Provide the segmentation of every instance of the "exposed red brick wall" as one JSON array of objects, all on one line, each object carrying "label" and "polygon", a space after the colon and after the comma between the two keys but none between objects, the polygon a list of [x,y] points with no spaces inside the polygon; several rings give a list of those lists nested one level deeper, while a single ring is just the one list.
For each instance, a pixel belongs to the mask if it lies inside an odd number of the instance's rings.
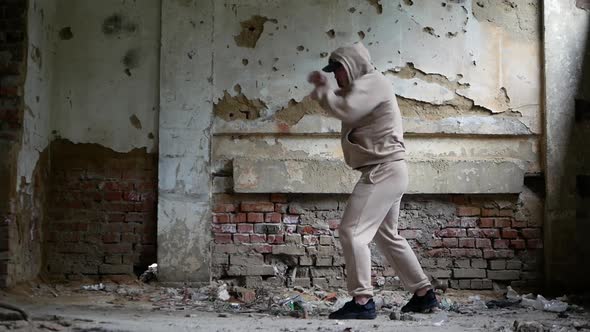
[{"label": "exposed red brick wall", "polygon": [[146,153],[145,149],[137,149],[127,153],[119,153],[95,144],[75,144],[62,140],[51,143],[51,178],[48,213],[49,219],[45,229],[46,241],[46,272],[53,276],[65,276],[71,279],[88,276],[131,274],[134,268],[143,269],[156,261],[156,199],[157,177],[157,154]]},{"label": "exposed red brick wall", "polygon": [[0,139],[11,141],[19,141],[23,115],[23,102],[22,95],[25,74],[26,34],[27,0],[0,0],[0,52],[3,56],[0,56]]},{"label": "exposed red brick wall", "polygon": [[[403,200],[398,232],[406,238],[417,253],[427,273],[454,288],[469,289],[491,289],[494,282],[506,285],[534,287],[540,286],[542,255],[542,222],[523,209],[517,195],[505,196],[452,195],[440,196],[406,195]],[[344,279],[344,262],[338,237],[338,228],[347,197],[343,195],[224,195],[216,195],[212,224],[215,245],[213,252],[213,273],[216,278],[241,278],[250,287],[265,280],[278,283],[289,282],[303,286],[342,287]],[[392,286],[400,286],[392,270],[388,268],[384,258],[373,248],[373,273],[375,284],[378,280]],[[275,271],[267,266],[278,263],[286,266],[283,276],[275,276]],[[297,267],[295,279],[291,279],[288,271],[293,271]]]},{"label": "exposed red brick wall", "polygon": [[19,150],[22,133],[23,103],[22,91],[24,82],[26,45],[26,22],[27,0],[0,0],[0,287],[4,287],[13,282],[9,278],[10,240],[11,228],[14,224],[14,201],[16,193],[16,172],[17,154]]}]

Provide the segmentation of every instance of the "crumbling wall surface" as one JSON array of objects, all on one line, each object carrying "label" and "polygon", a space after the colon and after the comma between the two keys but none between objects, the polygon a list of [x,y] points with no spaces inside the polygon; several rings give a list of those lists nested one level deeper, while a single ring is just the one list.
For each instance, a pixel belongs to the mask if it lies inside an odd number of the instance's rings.
[{"label": "crumbling wall surface", "polygon": [[416,4],[404,1],[382,2],[378,11],[370,1],[355,3],[337,1],[333,3],[273,1],[243,1],[215,4],[213,83],[214,120],[212,144],[212,159],[215,191],[222,192],[231,187],[231,161],[246,154],[262,159],[341,159],[337,136],[339,129],[339,121],[327,117],[318,105],[305,96],[311,91],[305,75],[324,66],[330,51],[343,44],[361,41],[370,49],[375,66],[389,78],[396,93],[403,116],[409,158],[435,162],[439,159],[456,160],[462,158],[481,160],[516,159],[527,176],[541,174],[539,137],[541,132],[541,79],[539,25],[541,8],[537,1],[447,1]]},{"label": "crumbling wall surface", "polygon": [[83,4],[75,0],[58,0],[57,4],[56,31],[54,35],[57,39],[54,69],[54,90],[52,128],[58,136],[76,143],[97,143],[120,152],[125,152],[137,148],[147,147],[150,152],[157,150],[158,97],[160,20],[160,0],[151,0],[136,2],[112,0]]},{"label": "crumbling wall surface", "polygon": [[[410,243],[430,277],[454,288],[463,289],[492,289],[494,285],[535,288],[542,284],[542,202],[537,193],[527,189],[522,195],[454,195],[450,196],[432,195],[409,195],[404,198],[400,215],[399,231]],[[215,196],[213,226],[215,244],[212,259],[212,273],[215,278],[226,279],[251,287],[259,286],[264,283],[278,285],[318,286],[323,288],[344,287],[345,283],[342,250],[339,242],[338,227],[347,199],[347,195],[232,195],[220,194]],[[372,245],[373,285],[381,287],[401,287],[400,281],[381,254]]]},{"label": "crumbling wall surface", "polygon": [[214,79],[212,72],[214,56],[212,45],[213,35],[213,6],[219,2],[211,0],[164,0],[162,4],[162,40],[160,70],[160,97],[161,103],[160,118],[158,202],[158,250],[159,278],[164,281],[209,281],[210,233],[210,131],[213,108],[211,101],[211,92]]},{"label": "crumbling wall surface", "polygon": [[146,152],[146,148],[133,150],[126,153],[120,153],[96,144],[75,144],[66,140],[56,140],[50,145],[51,157],[51,170],[47,212],[49,221],[44,225],[45,240],[44,251],[46,256],[43,274],[60,279],[66,277],[70,279],[111,275],[132,274],[135,268],[142,270],[156,259],[156,194],[157,154]]},{"label": "crumbling wall surface", "polygon": [[[50,179],[47,183],[47,190],[50,194],[46,219],[42,228],[44,241],[44,261],[42,273],[58,278],[78,278],[83,275],[92,276],[134,273],[134,268],[141,270],[156,260],[156,188],[157,178],[156,159],[158,128],[158,79],[160,24],[160,1],[152,0],[139,3],[111,1],[81,5],[78,1],[61,0],[54,2],[56,12],[50,26],[43,26],[43,33],[51,37],[52,58],[46,55],[39,45],[32,46],[30,66],[39,71],[51,67],[50,80],[36,83],[33,74],[27,97],[31,99],[32,114],[38,123],[48,124],[52,134],[44,133],[36,138],[50,136]],[[50,95],[40,94],[45,88],[42,84],[51,85]]]},{"label": "crumbling wall surface", "polygon": [[[325,65],[330,51],[343,44],[362,41],[371,53],[375,67],[390,80],[402,112],[409,163],[414,171],[410,191],[402,214],[403,230],[431,273],[459,288],[491,288],[494,282],[539,285],[542,215],[518,214],[519,206],[543,207],[542,195],[531,192],[524,177],[538,177],[543,171],[540,160],[542,124],[541,103],[541,54],[539,28],[541,9],[539,1],[447,1],[431,2],[393,1],[258,1],[254,0],[214,3],[213,122],[211,145],[213,189],[217,203],[212,224],[216,245],[212,251],[213,277],[238,278],[243,282],[277,281],[269,266],[281,261],[279,279],[289,275],[302,284],[342,285],[342,260],[338,253],[336,224],[344,204],[321,205],[325,197],[316,193],[348,193],[355,177],[342,166],[342,152],[339,146],[340,122],[327,116],[318,105],[306,97],[311,89],[306,80],[308,73]],[[383,270],[383,259],[375,258],[374,265],[382,277],[391,277],[393,272]],[[308,204],[304,212],[294,212],[299,204]],[[266,193],[284,201],[267,200]],[[256,265],[263,274],[247,266]]]},{"label": "crumbling wall surface", "polygon": [[[352,4],[346,0],[327,3],[308,1],[294,3],[287,1],[238,1],[231,4],[218,3],[215,7],[215,100],[222,102],[234,95],[237,102],[245,97],[252,101],[258,100],[263,109],[259,114],[265,118],[294,103],[303,101],[309,90],[305,82],[306,74],[325,63],[327,54],[339,45],[360,40],[369,47],[377,69],[387,74],[401,100],[409,106],[404,111],[410,116],[426,118],[467,115],[480,116],[493,114],[514,115],[534,133],[540,133],[539,111],[540,107],[540,55],[538,29],[540,8],[536,1],[520,0],[496,3],[492,1],[448,1],[414,4],[402,1],[389,1],[382,4],[383,14],[377,13],[367,0]],[[429,109],[424,114],[412,114],[412,107]],[[226,116],[222,117],[226,121],[245,119],[240,116]],[[255,43],[244,43],[255,38]],[[239,86],[241,91],[235,91],[234,86]]]},{"label": "crumbling wall surface", "polygon": [[17,236],[17,183],[18,157],[22,142],[24,102],[23,93],[26,70],[27,38],[27,9],[28,1],[23,0],[19,1],[1,1],[2,11],[0,18],[0,23],[5,27],[0,34],[0,96],[0,288],[14,284],[17,280],[15,273],[16,264],[12,259],[13,253],[19,249]]},{"label": "crumbling wall surface", "polygon": [[545,0],[544,5],[545,76],[546,84],[545,96],[546,114],[545,162],[546,166],[547,196],[545,232],[546,254],[546,273],[548,285],[552,289],[585,289],[589,270],[590,246],[586,236],[590,231],[590,213],[588,201],[590,184],[590,147],[587,143],[590,132],[590,14],[586,2],[573,0],[565,1]]},{"label": "crumbling wall surface", "polygon": [[18,155],[16,181],[17,193],[15,204],[15,225],[12,229],[11,238],[14,248],[11,252],[12,271],[15,282],[29,280],[36,277],[42,268],[42,259],[43,225],[46,221],[45,208],[46,204],[47,178],[49,170],[49,152],[48,148],[50,133],[50,113],[54,46],[54,28],[55,6],[51,2],[29,1],[27,17],[27,38],[26,77],[23,89],[23,103],[24,109],[22,123],[22,136],[21,147]]}]

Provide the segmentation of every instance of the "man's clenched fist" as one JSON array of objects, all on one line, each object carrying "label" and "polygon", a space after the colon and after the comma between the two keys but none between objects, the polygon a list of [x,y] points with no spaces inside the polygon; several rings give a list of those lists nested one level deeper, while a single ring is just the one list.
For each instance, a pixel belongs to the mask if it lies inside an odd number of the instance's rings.
[{"label": "man's clenched fist", "polygon": [[314,71],[309,74],[308,78],[308,82],[316,86],[317,87],[326,85],[327,81],[327,79],[325,75],[318,71]]}]

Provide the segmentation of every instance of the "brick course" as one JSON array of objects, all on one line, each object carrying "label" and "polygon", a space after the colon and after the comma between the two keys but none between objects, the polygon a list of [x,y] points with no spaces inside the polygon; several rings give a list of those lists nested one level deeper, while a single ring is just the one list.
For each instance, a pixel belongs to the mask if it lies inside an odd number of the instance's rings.
[{"label": "brick course", "polygon": [[0,59],[0,219],[3,223],[0,223],[0,288],[8,286],[16,281],[9,265],[10,251],[20,250],[10,246],[11,235],[13,241],[16,233],[13,229],[16,225],[7,221],[15,219],[15,213],[10,203],[15,200],[14,196],[17,190],[15,183],[18,155],[15,151],[19,151],[22,136],[24,105],[23,93],[26,67],[27,39],[27,0],[2,1],[2,7],[0,11],[0,24],[3,28],[0,32],[0,48],[2,55]]},{"label": "brick course", "polygon": [[[538,281],[540,276],[539,257],[542,253],[542,230],[538,227],[516,228],[513,218],[517,196],[502,196],[501,207],[488,207],[495,204],[496,196],[474,197],[463,195],[428,197],[405,195],[400,215],[399,234],[405,237],[417,253],[427,273],[456,288],[479,289],[491,289],[494,282],[517,285],[523,281]],[[341,268],[344,262],[338,236],[338,228],[347,197],[346,195],[325,196],[319,195],[257,195],[254,200],[250,195],[217,195],[212,224],[216,244],[213,254],[233,252],[264,254],[266,262],[283,262],[287,266],[299,266],[298,275],[292,282],[300,284],[326,286],[342,284],[345,279],[342,268],[335,276],[315,278],[308,275],[327,268]],[[373,279],[386,278],[386,286],[400,287],[400,283],[388,272],[388,268],[375,263],[387,261],[383,257],[373,259]],[[242,226],[235,230],[232,239],[219,226],[219,215],[225,215],[220,219],[230,222],[239,218],[239,213],[256,216],[245,220]],[[215,278],[235,278],[240,272],[245,278],[256,271],[229,270],[228,264],[219,264]],[[438,209],[429,210],[429,201],[443,204],[450,213],[442,216]],[[256,238],[257,243],[247,242],[246,235],[250,240]],[[290,276],[281,276],[287,280]],[[377,250],[374,255],[380,256]]]},{"label": "brick course", "polygon": [[[51,170],[48,209],[48,219],[46,227],[51,235],[45,238],[47,258],[45,272],[53,277],[79,278],[81,275],[91,276],[133,273],[134,268],[143,269],[156,261],[156,206],[157,156],[137,150],[127,153],[117,153],[106,148],[90,144],[75,144],[62,140],[51,143]],[[225,213],[214,214],[214,224],[222,228],[232,225],[227,223],[234,217],[231,206],[223,206],[218,208]],[[231,236],[236,230],[234,224],[226,236],[216,235],[214,241],[218,243],[233,243]]]}]

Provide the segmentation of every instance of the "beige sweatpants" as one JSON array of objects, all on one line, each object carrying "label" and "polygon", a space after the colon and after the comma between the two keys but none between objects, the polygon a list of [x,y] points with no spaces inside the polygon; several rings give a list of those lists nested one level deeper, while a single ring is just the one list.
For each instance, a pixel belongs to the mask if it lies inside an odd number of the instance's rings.
[{"label": "beige sweatpants", "polygon": [[408,185],[408,177],[407,166],[405,160],[401,160],[366,167],[361,169],[362,175],[355,187],[344,212],[339,232],[344,254],[346,266],[348,291],[351,296],[364,295],[373,296],[373,288],[371,282],[371,261],[369,243],[374,239],[380,251],[384,254],[406,288],[412,293],[421,288],[430,285],[429,280],[423,271],[414,253],[406,240],[398,234],[397,230],[401,199]]}]

